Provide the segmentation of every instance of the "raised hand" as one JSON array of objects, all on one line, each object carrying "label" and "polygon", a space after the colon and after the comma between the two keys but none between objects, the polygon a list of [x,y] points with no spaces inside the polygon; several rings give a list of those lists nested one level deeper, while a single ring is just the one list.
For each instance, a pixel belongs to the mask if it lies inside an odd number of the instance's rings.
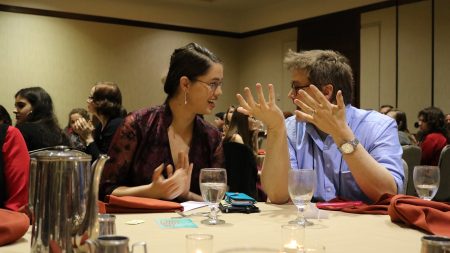
[{"label": "raised hand", "polygon": [[91,121],[87,121],[82,117],[75,122],[73,128],[74,132],[78,134],[83,141],[86,142],[92,140],[93,142],[93,132],[95,128],[94,127]]},{"label": "raised hand", "polygon": [[[188,155],[184,152],[179,152],[177,165],[173,169],[173,166],[169,164],[164,168],[164,164],[161,164],[154,172],[152,178],[152,187],[155,191],[158,198],[170,200],[179,197],[187,198],[190,191],[190,186],[193,164],[189,164],[189,160]],[[166,170],[168,176],[167,179],[163,177],[162,173],[164,169]]]},{"label": "raised hand", "polygon": [[253,97],[252,93],[247,86],[244,90],[244,97],[240,94],[236,95],[241,107],[238,108],[238,111],[247,115],[253,116],[260,120],[267,126],[268,130],[276,129],[284,126],[284,117],[282,112],[275,102],[275,93],[273,85],[271,84],[268,85],[269,94],[268,95],[268,101],[266,101],[262,88],[262,84],[258,83],[256,84],[257,102]]},{"label": "raised hand", "polygon": [[[164,164],[162,164],[156,168],[153,173],[152,178],[152,187],[156,196],[161,199],[171,200],[177,197],[183,192],[183,188],[181,185],[177,184],[177,180],[170,179],[173,177],[171,177],[167,179],[165,179],[162,174],[162,173],[164,169]],[[169,167],[173,167],[170,165],[166,166]]]},{"label": "raised hand", "polygon": [[314,124],[317,128],[326,133],[331,135],[334,139],[336,137],[341,138],[343,134],[341,133],[348,128],[346,121],[345,108],[344,100],[341,91],[338,91],[336,95],[336,105],[331,103],[317,87],[313,85],[310,86],[312,95],[310,95],[303,90],[299,90],[300,100],[295,98],[294,103],[301,108],[301,111],[297,110],[295,113],[298,120],[308,122]]},{"label": "raised hand", "polygon": [[182,184],[183,191],[180,196],[186,199],[190,191],[191,177],[193,168],[193,164],[191,162],[189,165],[189,159],[188,154],[182,151],[178,153],[178,159],[176,167],[172,177],[176,178],[177,182],[178,180],[180,184]]}]

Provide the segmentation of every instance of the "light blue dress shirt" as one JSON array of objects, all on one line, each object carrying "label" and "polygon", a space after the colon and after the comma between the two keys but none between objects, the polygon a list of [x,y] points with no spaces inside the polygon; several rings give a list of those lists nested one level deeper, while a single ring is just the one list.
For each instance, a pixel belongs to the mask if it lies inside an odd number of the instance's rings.
[{"label": "light blue dress shirt", "polygon": [[[331,136],[328,135],[323,141],[312,124],[297,121],[293,115],[285,121],[287,132],[291,169],[301,169],[312,168],[316,170],[317,178],[317,187],[314,196],[317,200],[323,200],[327,201],[338,196],[344,199],[353,200],[361,200],[368,203],[372,202],[362,191],[353,177],[351,172]],[[390,172],[394,179],[397,185],[397,189],[402,189],[403,185],[404,175],[402,164],[402,149],[399,142],[396,122],[391,118],[374,111],[367,111],[346,105],[346,119],[349,126],[361,144],[373,158]]]}]

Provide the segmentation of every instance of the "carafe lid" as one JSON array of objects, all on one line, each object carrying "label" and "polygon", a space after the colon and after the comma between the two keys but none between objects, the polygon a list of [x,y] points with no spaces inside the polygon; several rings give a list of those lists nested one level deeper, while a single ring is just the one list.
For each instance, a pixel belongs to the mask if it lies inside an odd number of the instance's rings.
[{"label": "carafe lid", "polygon": [[30,151],[30,157],[40,161],[64,161],[68,160],[85,161],[91,161],[92,157],[84,152],[74,149],[72,149],[66,146],[53,146],[55,147],[50,147],[32,151]]}]

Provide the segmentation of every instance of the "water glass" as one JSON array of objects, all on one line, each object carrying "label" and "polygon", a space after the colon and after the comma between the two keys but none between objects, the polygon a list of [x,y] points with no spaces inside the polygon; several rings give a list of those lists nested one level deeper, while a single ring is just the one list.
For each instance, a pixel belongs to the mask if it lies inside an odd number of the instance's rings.
[{"label": "water glass", "polygon": [[200,171],[199,181],[201,193],[204,201],[207,202],[210,208],[210,214],[208,219],[201,221],[202,224],[213,225],[222,224],[226,222],[217,218],[218,207],[220,202],[223,198],[227,189],[227,174],[225,169],[221,168],[205,168]]},{"label": "water glass", "polygon": [[292,224],[296,224],[300,225],[305,226],[313,225],[313,223],[308,221],[304,218],[304,211],[309,205],[315,190],[316,186],[316,175],[315,170],[311,169],[291,169],[289,172],[288,185],[288,189],[290,197],[292,201],[296,206],[298,210],[296,219],[288,223]]},{"label": "water glass", "polygon": [[416,191],[418,195],[421,199],[427,200],[431,200],[436,194],[439,186],[440,180],[440,172],[439,167],[435,166],[415,166],[413,173],[413,180]]},{"label": "water glass", "polygon": [[112,235],[116,234],[116,226],[115,222],[116,216],[112,214],[99,214],[98,220],[99,222],[99,236],[106,235]]},{"label": "water glass", "polygon": [[303,248],[305,232],[305,226],[303,226],[296,224],[289,224],[285,225],[281,225],[281,252],[286,253],[295,253],[300,252]]},{"label": "water glass", "polygon": [[186,236],[186,253],[212,253],[213,251],[213,235],[207,234],[189,234],[187,235]]}]

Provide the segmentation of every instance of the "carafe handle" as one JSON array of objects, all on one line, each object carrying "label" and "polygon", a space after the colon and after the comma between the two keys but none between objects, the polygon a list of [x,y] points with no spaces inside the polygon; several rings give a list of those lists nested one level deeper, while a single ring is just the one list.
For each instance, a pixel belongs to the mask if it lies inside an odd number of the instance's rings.
[{"label": "carafe handle", "polygon": [[88,253],[96,253],[97,251],[98,244],[95,240],[87,239],[85,242],[85,248],[88,249]]}]

